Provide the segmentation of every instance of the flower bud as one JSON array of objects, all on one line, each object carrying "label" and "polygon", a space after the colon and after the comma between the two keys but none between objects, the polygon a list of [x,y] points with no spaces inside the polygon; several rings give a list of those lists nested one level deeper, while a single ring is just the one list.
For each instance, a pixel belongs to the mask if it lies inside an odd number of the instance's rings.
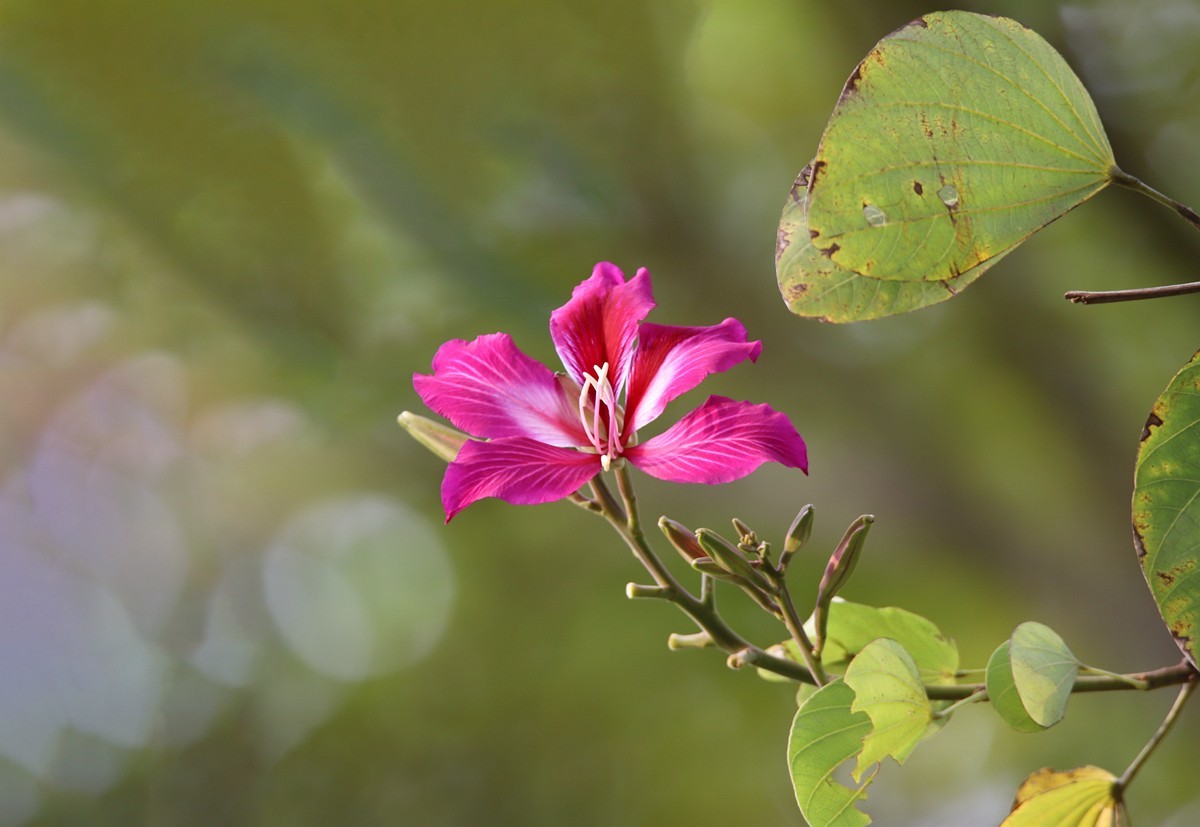
[{"label": "flower bud", "polygon": [[822,648],[828,621],[828,611],[833,599],[848,581],[856,566],[864,546],[867,533],[874,520],[873,515],[862,515],[850,525],[829,560],[818,588],[814,618],[816,629],[816,647],[818,651]]},{"label": "flower bud", "polygon": [[814,507],[809,503],[800,510],[790,526],[784,544],[783,554],[789,557],[797,552],[807,540],[811,534],[814,515]]},{"label": "flower bud", "polygon": [[658,522],[658,526],[671,544],[690,565],[693,561],[707,556],[697,541],[694,533],[684,525],[663,515]]},{"label": "flower bud", "polygon": [[453,428],[404,410],[398,417],[399,424],[415,439],[437,456],[447,462],[452,462],[469,437]]}]

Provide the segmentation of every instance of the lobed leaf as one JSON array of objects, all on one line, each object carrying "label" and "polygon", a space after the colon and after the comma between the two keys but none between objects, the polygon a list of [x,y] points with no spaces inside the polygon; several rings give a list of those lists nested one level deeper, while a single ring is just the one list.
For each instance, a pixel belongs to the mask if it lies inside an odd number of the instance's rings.
[{"label": "lobed leaf", "polygon": [[1200,620],[1200,353],[1196,354],[1175,376],[1154,405],[1145,426],[1137,455],[1133,501],[1134,538],[1143,573],[1162,617],[1173,638],[1193,665],[1198,664],[1196,631]]},{"label": "lobed leaf", "polygon": [[1114,783],[1118,780],[1110,773],[1093,765],[1060,772],[1045,767],[1030,775],[1019,787],[1011,814],[1001,823],[1000,827],[1126,827],[1129,823],[1124,804],[1116,799]]},{"label": "lobed leaf", "polygon": [[933,719],[933,709],[924,689],[916,664],[900,644],[893,640],[882,638],[867,645],[854,659],[845,673],[844,681],[854,691],[855,699],[851,707],[853,712],[865,712],[870,718],[873,731],[864,739],[854,772],[855,781],[859,780],[866,768],[890,755],[901,764],[926,734]]},{"label": "lobed leaf", "polygon": [[797,712],[793,722],[788,744],[788,759],[797,802],[804,817],[812,827],[862,827],[872,820],[855,805],[866,797],[865,789],[870,780],[853,789],[833,779],[834,770],[863,750],[863,739],[871,733],[872,723],[868,714],[852,710],[855,699],[855,691],[841,681],[834,681],[819,689],[806,699]]},{"label": "lobed leaf", "polygon": [[1010,19],[953,11],[928,14],[882,39],[853,72],[843,90],[822,137],[809,181],[806,222],[814,246],[838,271],[884,280],[943,282],[965,276],[979,265],[999,256],[1108,185],[1116,168],[1112,151],[1090,96],[1063,58],[1035,32]]}]

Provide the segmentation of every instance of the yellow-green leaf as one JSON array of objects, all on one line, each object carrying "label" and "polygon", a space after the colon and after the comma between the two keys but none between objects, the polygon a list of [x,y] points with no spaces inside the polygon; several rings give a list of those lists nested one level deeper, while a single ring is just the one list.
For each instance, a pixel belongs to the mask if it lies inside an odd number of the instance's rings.
[{"label": "yellow-green leaf", "polygon": [[924,690],[916,664],[900,644],[890,639],[878,639],[866,646],[854,659],[847,670],[844,679],[856,696],[851,708],[854,712],[865,712],[871,720],[872,731],[865,739],[854,772],[854,780],[859,780],[866,768],[890,755],[901,764],[925,735],[933,718],[932,706]]},{"label": "yellow-green leaf", "polygon": [[839,267],[832,258],[822,253],[812,242],[807,223],[808,175],[810,167],[806,167],[794,184],[784,208],[777,235],[776,258],[777,278],[782,297],[793,314],[832,323],[863,321],[904,313],[944,301],[958,294],[1004,256],[1003,252],[955,278],[930,282],[869,279]]},{"label": "yellow-green leaf", "polygon": [[1128,819],[1123,802],[1117,800],[1114,794],[1116,778],[1108,772],[1093,765],[1060,772],[1045,767],[1030,775],[1019,787],[1011,814],[1002,822],[1001,827],[1128,827]]},{"label": "yellow-green leaf", "polygon": [[1109,184],[1115,168],[1111,148],[1089,94],[1061,56],[1040,36],[1013,20],[958,11],[928,14],[882,39],[849,77],[821,140],[808,188],[807,224],[815,246],[840,270],[884,280],[946,282],[1008,250]]},{"label": "yellow-green leaf", "polygon": [[1062,719],[1078,672],[1079,663],[1065,643],[1053,630],[1043,624],[1032,622],[1019,624],[1010,637],[1009,656],[1015,687],[1022,703],[1032,719],[1043,727],[1049,727]]}]

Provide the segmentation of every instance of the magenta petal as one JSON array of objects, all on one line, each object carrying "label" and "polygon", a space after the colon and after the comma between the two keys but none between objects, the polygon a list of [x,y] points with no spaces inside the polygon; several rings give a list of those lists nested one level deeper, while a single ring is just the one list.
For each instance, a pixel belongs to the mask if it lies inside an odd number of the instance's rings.
[{"label": "magenta petal", "polygon": [[414,375],[414,386],[426,404],[462,430],[479,437],[494,439],[520,436],[563,447],[587,445],[588,441],[580,424],[577,398],[570,398],[553,372],[518,349],[506,333],[483,335],[469,343],[459,340],[447,341],[438,351],[433,360],[434,375]]},{"label": "magenta petal", "polygon": [[716,484],[732,481],[748,475],[764,462],[773,461],[808,472],[805,443],[787,417],[766,405],[737,401],[713,395],[706,402],[663,433],[642,444],[625,449],[624,456],[633,464],[650,475],[668,481]]},{"label": "magenta petal", "polygon": [[747,359],[755,361],[761,351],[761,342],[746,342],[746,329],[737,319],[728,318],[718,325],[706,327],[688,327],[642,324],[639,329],[639,339],[631,370],[627,396],[625,434],[626,439],[646,424],[658,417],[669,402],[695,387],[708,375],[726,370]]},{"label": "magenta petal", "polygon": [[557,351],[572,378],[582,385],[585,375],[595,374],[595,367],[609,363],[608,377],[613,387],[619,389],[626,374],[634,345],[638,335],[638,324],[654,306],[650,276],[647,270],[640,268],[634,278],[626,282],[621,270],[606,261],[595,265],[593,274],[575,288],[569,301],[551,314],[550,331]]},{"label": "magenta petal", "polygon": [[442,486],[442,497],[447,522],[466,506],[486,497],[496,497],[513,504],[538,504],[565,498],[602,470],[599,455],[546,445],[531,439],[513,438],[486,442],[468,441],[447,469]]}]

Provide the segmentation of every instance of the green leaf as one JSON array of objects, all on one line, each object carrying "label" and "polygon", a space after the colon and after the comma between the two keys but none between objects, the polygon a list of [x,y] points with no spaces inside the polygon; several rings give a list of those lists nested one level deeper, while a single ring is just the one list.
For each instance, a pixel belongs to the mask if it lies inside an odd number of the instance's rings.
[{"label": "green leaf", "polygon": [[1036,732],[1047,728],[1030,717],[1016,689],[1009,656],[1010,642],[1005,640],[993,653],[987,665],[985,681],[989,700],[997,713],[1008,726],[1020,732]]},{"label": "green leaf", "polygon": [[1173,378],[1154,406],[1144,429],[1137,457],[1133,503],[1133,522],[1135,541],[1143,571],[1158,609],[1176,642],[1193,665],[1197,664],[1197,629],[1200,622],[1200,352]]},{"label": "green leaf", "polygon": [[776,258],[777,278],[781,293],[791,312],[799,316],[834,323],[864,321],[911,311],[947,300],[965,288],[1003,257],[1001,253],[955,278],[931,282],[906,282],[864,278],[840,267],[813,245],[807,224],[808,174],[810,167],[806,168],[796,180],[783,211],[777,237]]},{"label": "green leaf", "polygon": [[874,729],[865,739],[854,772],[855,781],[859,780],[867,767],[890,755],[901,764],[926,734],[933,719],[932,706],[924,690],[916,664],[900,644],[890,639],[878,639],[866,646],[854,659],[847,670],[844,679],[856,696],[851,708],[855,712],[866,712]]},{"label": "green leaf", "polygon": [[876,639],[889,638],[899,643],[915,662],[924,683],[954,683],[959,663],[958,651],[954,642],[944,636],[932,622],[917,614],[895,607],[878,608],[836,599],[831,603],[822,662],[835,667],[849,661]]},{"label": "green leaf", "polygon": [[1050,627],[1034,622],[1024,622],[1015,629],[1009,640],[1009,656],[1015,687],[1022,703],[1032,719],[1043,727],[1049,727],[1062,719],[1079,667],[1078,661],[1060,637]]},{"label": "green leaf", "polygon": [[861,827],[870,823],[871,819],[857,808],[855,803],[866,798],[865,790],[871,779],[854,789],[832,779],[835,770],[863,749],[863,740],[872,730],[871,720],[866,713],[851,710],[855,699],[855,691],[841,681],[834,681],[813,693],[798,710],[794,719],[788,743],[788,759],[797,802],[804,817],[812,827]]},{"label": "green leaf", "polygon": [[1036,33],[1009,19],[956,11],[928,14],[882,39],[849,77],[821,140],[808,188],[807,224],[815,246],[841,270],[885,280],[945,282],[1008,250],[1109,184],[1115,167],[1111,149],[1090,96],[1062,57]]},{"label": "green leaf", "polygon": [[1109,772],[1095,766],[1087,766],[1067,771],[1060,771],[1044,768],[1030,775],[1019,787],[1011,814],[1002,822],[1001,827],[1121,827],[1129,824],[1124,805],[1114,797],[1114,784],[1117,779]]}]

